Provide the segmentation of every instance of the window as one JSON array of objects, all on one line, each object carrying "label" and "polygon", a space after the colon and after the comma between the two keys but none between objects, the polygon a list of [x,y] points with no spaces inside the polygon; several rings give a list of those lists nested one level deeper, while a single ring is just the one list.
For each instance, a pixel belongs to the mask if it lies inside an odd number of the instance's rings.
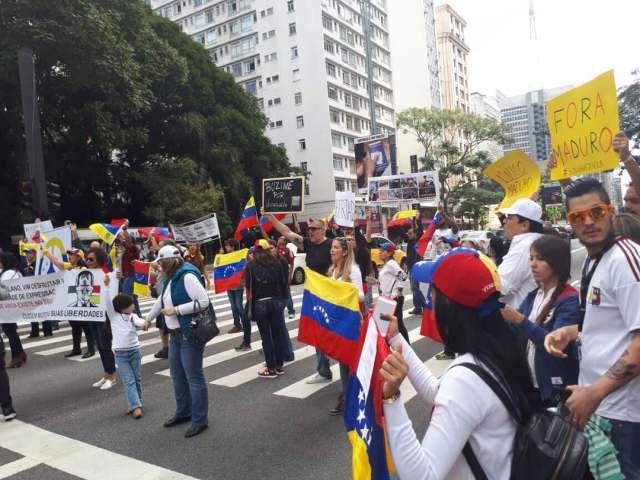
[{"label": "window", "polygon": [[280,120],[278,121],[276,121],[275,124],[276,127],[281,127],[283,126],[283,122]]},{"label": "window", "polygon": [[195,38],[194,40],[199,43],[203,45],[205,44],[205,35],[203,34],[198,34]]},{"label": "window", "polygon": [[296,46],[292,47],[291,48],[291,58],[294,59],[298,58],[299,54],[298,51],[298,47]]},{"label": "window", "polygon": [[241,76],[242,74],[242,65],[241,63],[237,63],[232,65],[232,75],[235,77]]},{"label": "window", "polygon": [[306,150],[306,141],[304,138],[298,140],[298,147],[300,151]]},{"label": "window", "polygon": [[335,190],[340,192],[345,191],[345,189],[344,180],[335,179]]},{"label": "window", "polygon": [[349,115],[347,115],[346,118],[346,125],[348,129],[352,130],[353,128],[353,117]]},{"label": "window", "polygon": [[337,88],[331,85],[329,85],[328,88],[328,97],[334,100],[338,100],[338,92]]},{"label": "window", "polygon": [[332,123],[336,123],[339,124],[340,122],[340,115],[338,111],[333,109],[330,109],[330,120]]},{"label": "window", "polygon": [[294,22],[289,24],[289,33],[290,35],[294,35],[297,33],[296,28],[296,23]]},{"label": "window", "polygon": [[337,170],[342,171],[344,168],[343,159],[340,157],[333,157],[333,166],[334,170]]},{"label": "window", "polygon": [[294,12],[295,10],[294,0],[288,0],[287,3],[287,8],[288,12]]},{"label": "window", "polygon": [[328,17],[324,15],[322,17],[322,23],[324,28],[329,31],[333,31],[333,21]]},{"label": "window", "polygon": [[273,83],[275,83],[279,82],[279,75],[275,75],[271,77]]},{"label": "window", "polygon": [[298,69],[294,69],[292,72],[293,81],[299,81],[300,79],[300,70]]},{"label": "window", "polygon": [[205,16],[203,12],[196,15],[194,16],[195,20],[194,22],[196,27],[199,27],[204,25],[205,23]]},{"label": "window", "polygon": [[278,143],[278,147],[279,147],[284,149],[285,147],[285,143]]},{"label": "window", "polygon": [[334,44],[330,39],[325,38],[324,43],[324,48],[326,52],[333,54],[335,53]]},{"label": "window", "polygon": [[264,57],[264,62],[266,63],[274,61],[278,60],[277,59],[277,54],[278,53],[274,52],[270,54],[269,54]]},{"label": "window", "polygon": [[275,30],[270,30],[272,31],[264,32],[263,35],[263,40],[266,40],[275,36],[276,34]]},{"label": "window", "polygon": [[336,76],[336,66],[328,62],[326,64],[326,69],[327,75],[328,75],[335,78]]},{"label": "window", "polygon": [[304,119],[302,115],[296,117],[297,128],[303,128],[304,126]]},{"label": "window", "polygon": [[276,105],[280,105],[281,103],[281,98],[279,97],[273,99],[273,104]]},{"label": "window", "polygon": [[193,6],[196,7],[201,6],[203,2],[203,0],[193,0]]},{"label": "window", "polygon": [[255,95],[257,92],[257,82],[254,80],[244,84],[245,91],[248,93]]},{"label": "window", "polygon": [[216,38],[216,33],[215,29],[211,29],[206,32],[206,43],[211,43],[215,42]]},{"label": "window", "polygon": [[304,171],[308,171],[308,163],[306,162],[300,162],[300,168]]},{"label": "window", "polygon": [[352,97],[350,94],[344,94],[344,98],[345,106],[349,107],[350,108],[353,106]]},{"label": "window", "polygon": [[302,93],[300,92],[298,92],[294,94],[294,101],[295,105],[299,105],[302,104]]},{"label": "window", "polygon": [[206,15],[206,22],[207,24],[215,22],[214,21],[213,9],[209,8],[211,9],[207,9],[205,13]]},{"label": "window", "polygon": [[332,142],[332,146],[336,148],[342,148],[342,142],[341,135],[336,133],[334,133],[332,132],[331,136]]},{"label": "window", "polygon": [[243,65],[245,74],[250,74],[248,73],[254,72],[256,67],[254,58],[248,61],[245,61]]}]

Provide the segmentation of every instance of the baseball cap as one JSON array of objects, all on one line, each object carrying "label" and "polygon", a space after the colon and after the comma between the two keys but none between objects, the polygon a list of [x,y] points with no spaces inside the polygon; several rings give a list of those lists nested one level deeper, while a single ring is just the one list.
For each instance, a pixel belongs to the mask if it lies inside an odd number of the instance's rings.
[{"label": "baseball cap", "polygon": [[81,250],[77,248],[72,248],[66,251],[69,254],[75,254],[81,257],[82,258],[84,258],[84,252]]},{"label": "baseball cap", "polygon": [[384,243],[380,245],[380,249],[383,250],[390,252],[395,252],[396,248],[395,244],[394,244],[390,242],[384,242]]},{"label": "baseball cap", "polygon": [[528,198],[520,198],[513,203],[510,207],[501,209],[500,212],[506,215],[514,214],[535,222],[542,223],[542,208],[534,201]]},{"label": "baseball cap", "polygon": [[179,248],[175,246],[170,245],[166,245],[158,251],[157,260],[160,260],[174,258],[182,258],[182,256]]},{"label": "baseball cap", "polygon": [[485,255],[473,249],[462,247],[458,247],[444,254],[434,262],[421,261],[415,264],[412,270],[412,274],[419,282],[431,284],[450,299],[462,305],[472,308],[481,308],[483,303],[494,294],[500,291],[500,281],[495,264]]},{"label": "baseball cap", "polygon": [[268,241],[265,239],[259,239],[258,241],[257,239],[254,245],[254,248],[257,249],[259,248],[265,250],[269,250],[270,246]]}]

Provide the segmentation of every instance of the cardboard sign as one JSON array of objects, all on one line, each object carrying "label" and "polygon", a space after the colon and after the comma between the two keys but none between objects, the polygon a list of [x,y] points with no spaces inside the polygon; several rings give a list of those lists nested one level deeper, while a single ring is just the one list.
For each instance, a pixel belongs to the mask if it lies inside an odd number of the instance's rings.
[{"label": "cardboard sign", "polygon": [[335,210],[334,220],[337,225],[344,227],[353,228],[356,213],[355,209],[356,205],[355,194],[352,192],[343,192],[337,191],[335,194]]},{"label": "cardboard sign", "polygon": [[265,213],[302,213],[304,210],[304,177],[292,177],[268,179],[263,179],[262,198],[262,203]]},{"label": "cardboard sign", "polygon": [[552,148],[558,166],[551,170],[551,179],[556,180],[614,169],[619,164],[619,159],[612,147],[613,138],[619,130],[618,105],[613,71],[609,71],[589,82],[557,97],[547,103],[547,120],[551,138]]},{"label": "cardboard sign", "polygon": [[46,220],[46,221],[28,224],[23,225],[25,236],[28,242],[32,242],[35,235],[39,228],[43,232],[49,231],[54,229],[51,220]]},{"label": "cardboard sign", "polygon": [[412,174],[398,175],[370,178],[368,186],[368,203],[390,203],[399,202],[408,203],[418,202],[424,205],[431,205],[436,206],[440,200],[438,174],[434,171],[422,172]]},{"label": "cardboard sign", "polygon": [[538,190],[541,180],[541,173],[539,168],[536,163],[527,156],[522,150],[518,149],[508,153],[485,169],[483,173],[501,185],[505,191],[505,197],[499,205],[500,209],[510,207],[518,198],[528,198]]},{"label": "cardboard sign", "polygon": [[182,224],[170,225],[176,242],[199,243],[204,243],[216,239],[220,237],[220,233],[216,215],[214,212],[204,217],[188,222]]}]

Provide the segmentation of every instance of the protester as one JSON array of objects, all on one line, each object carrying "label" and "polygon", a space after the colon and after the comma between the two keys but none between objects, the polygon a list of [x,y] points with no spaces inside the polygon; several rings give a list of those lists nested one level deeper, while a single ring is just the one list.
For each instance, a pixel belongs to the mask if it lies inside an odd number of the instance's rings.
[{"label": "protester", "polygon": [[606,419],[611,426],[611,439],[617,451],[622,472],[628,480],[640,478],[640,456],[636,445],[640,435],[640,319],[640,246],[627,239],[615,238],[613,227],[614,210],[606,191],[598,181],[592,178],[580,178],[565,189],[567,217],[577,237],[586,248],[588,254],[582,272],[580,296],[582,321],[579,325],[566,326],[548,334],[544,341],[547,352],[566,359],[567,354],[563,352],[569,343],[577,339],[580,331],[581,353],[578,385],[568,387],[571,393],[566,403],[574,423],[582,428],[590,420]]},{"label": "protester", "polygon": [[[243,331],[243,338],[242,343],[235,349],[238,351],[247,351],[251,350],[251,323],[246,317],[243,305],[243,294],[244,286],[241,285],[237,288],[228,290],[227,294],[231,308],[234,324],[235,325],[227,332],[231,334]],[[224,245],[225,253],[232,253],[240,248],[238,241],[232,238],[225,240]]]},{"label": "protester", "polygon": [[291,251],[287,246],[287,241],[285,237],[281,236],[278,239],[276,244],[277,252],[286,262],[288,267],[288,284],[289,282],[288,295],[286,301],[286,306],[290,320],[295,319],[295,310],[292,299],[290,286],[292,281],[294,262],[295,258]]},{"label": "protester", "polygon": [[508,305],[501,311],[506,320],[514,323],[520,336],[526,341],[527,358],[534,386],[538,390],[541,400],[551,406],[555,406],[558,394],[568,386],[576,383],[578,376],[578,360],[577,347],[574,343],[569,346],[567,360],[560,360],[548,354],[544,347],[544,338],[550,332],[568,325],[577,325],[579,320],[579,304],[578,293],[568,282],[571,269],[571,248],[569,242],[557,236],[542,235],[531,245],[531,269],[534,279],[540,287],[527,295],[518,310]]},{"label": "protester", "polygon": [[380,247],[380,259],[384,262],[384,266],[380,271],[378,276],[379,290],[379,295],[396,301],[396,306],[394,314],[398,322],[400,332],[405,339],[409,342],[408,332],[403,321],[403,312],[404,298],[403,291],[407,277],[407,275],[393,258],[396,250],[396,245],[385,241]]},{"label": "protester", "polygon": [[349,228],[345,228],[345,236],[349,241],[354,253],[354,260],[360,270],[361,276],[363,280],[363,288],[365,296],[363,304],[363,313],[365,314],[370,310],[373,300],[372,286],[366,281],[373,271],[372,264],[370,247],[372,236],[372,229],[371,212],[366,211],[366,227],[364,235],[357,224],[353,229]]},{"label": "protester", "polygon": [[489,255],[493,262],[498,266],[500,266],[502,262],[504,257],[508,251],[509,243],[504,241],[502,238],[495,236],[490,239],[489,246]]},{"label": "protester", "polygon": [[[290,289],[291,270],[289,264],[284,256],[280,255],[276,240],[269,239],[268,241],[270,253],[282,263],[282,268],[287,272],[286,287],[286,293],[283,299],[283,308],[290,303],[293,309],[293,306]],[[289,332],[283,319],[283,330],[282,328],[284,350],[282,354],[285,361],[293,361],[294,357],[293,348],[289,333]],[[290,313],[288,318],[293,319],[293,315]],[[284,247],[289,252],[288,248]]]},{"label": "protester", "polygon": [[[35,276],[35,271],[37,256],[36,250],[32,248],[25,249],[25,258],[26,264],[22,272],[24,277]],[[49,321],[42,322],[43,333],[45,337],[49,337],[53,335],[53,324]],[[28,338],[39,338],[39,322],[31,322],[31,331]]]},{"label": "protester", "polygon": [[467,239],[460,242],[460,246],[467,248],[474,249],[472,250],[482,251],[482,250],[480,246],[476,241],[468,239]]},{"label": "protester", "polygon": [[[157,243],[150,231],[150,239],[152,239],[150,251],[153,255],[152,263],[150,267],[150,277],[155,278],[155,293],[151,292],[153,297],[157,299],[159,295],[163,290],[166,282],[166,278],[161,270],[160,270],[156,261],[158,251],[163,247],[167,245],[172,246],[176,246],[175,242],[171,239],[163,238]],[[159,330],[161,339],[162,346],[160,350],[154,354],[154,358],[163,359],[168,359],[169,341],[169,335],[164,320],[164,316],[161,312],[156,318],[156,328]]]},{"label": "protester", "polygon": [[[420,226],[412,225],[407,231],[406,264],[410,273],[412,268],[418,261],[422,261],[423,259],[417,252],[416,248],[418,239],[422,236],[423,231],[421,223]],[[414,279],[412,274],[410,274],[410,285],[412,293],[412,299],[414,307],[410,314],[413,315],[421,315],[425,304],[425,299],[418,282]],[[418,216],[416,220],[420,223],[420,217]]]},{"label": "protester", "polygon": [[640,216],[629,213],[623,213],[614,217],[613,221],[615,234],[623,237],[628,238],[637,244],[640,244]]},{"label": "protester", "polygon": [[515,308],[519,307],[527,294],[537,287],[529,267],[530,251],[531,244],[540,237],[543,228],[541,219],[542,209],[538,204],[527,198],[522,198],[515,201],[510,207],[500,210],[506,217],[504,228],[506,238],[512,242],[498,269],[501,283],[501,291],[504,296],[503,301]]},{"label": "protester", "polygon": [[[328,276],[332,279],[354,284],[358,290],[358,296],[359,302],[363,302],[365,297],[363,287],[362,275],[359,267],[355,262],[354,253],[350,241],[344,237],[338,237],[332,241],[331,256],[332,264],[328,272]],[[345,404],[345,396],[347,389],[350,373],[349,365],[340,362],[340,374],[342,389],[336,405],[328,414],[335,416],[343,413]]]},{"label": "protester", "polygon": [[143,412],[141,369],[141,360],[142,356],[136,327],[141,327],[146,331],[149,327],[149,322],[142,319],[134,312],[134,302],[131,296],[120,293],[112,299],[109,290],[110,280],[109,275],[104,275],[106,313],[110,320],[111,330],[113,337],[113,349],[116,363],[118,368],[128,405],[127,415],[132,415],[134,419],[142,418]]},{"label": "protester", "polygon": [[[9,341],[11,351],[12,359],[7,368],[19,368],[27,362],[27,356],[23,348],[17,329],[17,323],[2,323],[2,329]],[[0,282],[4,282],[10,280],[22,278],[22,274],[18,258],[10,252],[1,251],[0,254]]]},{"label": "protester", "polygon": [[10,421],[16,417],[16,413],[13,407],[12,399],[10,393],[10,385],[5,366],[5,348],[3,339],[0,335],[0,406],[4,421]]},{"label": "protester", "polygon": [[158,253],[158,262],[164,276],[168,279],[146,319],[148,321],[155,319],[161,312],[164,316],[166,327],[170,335],[169,359],[171,376],[173,383],[176,402],[176,413],[164,423],[165,428],[191,421],[191,425],[184,435],[187,439],[203,432],[208,426],[208,391],[203,369],[203,361],[204,345],[197,343],[193,336],[190,324],[197,301],[202,309],[206,308],[210,302],[204,283],[198,269],[192,265],[183,261],[180,250],[176,246],[165,245]]},{"label": "protester", "polygon": [[[72,351],[66,354],[65,358],[81,355],[83,359],[89,358],[95,356],[95,341],[91,327],[91,322],[87,321],[79,321],[69,320],[72,331]],[[84,252],[77,248],[73,248],[67,251],[69,261],[65,262],[56,257],[50,251],[45,250],[46,257],[59,269],[62,270],[83,269],[87,267],[84,261]],[[84,331],[87,343],[87,351],[83,354],[81,348],[81,340]]]},{"label": "protester", "polygon": [[254,248],[253,259],[247,266],[246,279],[247,299],[251,300],[253,316],[257,324],[261,337],[266,366],[258,371],[258,376],[262,378],[274,378],[284,374],[283,365],[285,359],[284,354],[287,349],[285,342],[284,304],[288,283],[288,272],[283,261],[269,251],[269,245],[266,240],[262,239],[257,241]]},{"label": "protester", "polygon": [[[95,388],[99,388],[104,391],[112,388],[116,381],[116,362],[112,348],[112,336],[110,318],[107,314],[107,322],[88,322],[89,329],[98,349],[104,372],[103,377],[91,385]],[[91,247],[86,255],[86,262],[87,268],[94,269],[102,269],[107,261],[107,254],[102,248]]]},{"label": "protester", "polygon": [[120,231],[117,238],[118,254],[120,261],[116,271],[116,275],[119,281],[119,289],[120,293],[124,293],[133,296],[136,315],[141,316],[137,295],[134,294],[135,272],[134,261],[139,260],[140,250],[125,225]]},{"label": "protester", "polygon": [[[267,217],[271,222],[276,230],[288,240],[306,253],[306,266],[310,269],[325,276],[331,264],[330,252],[332,244],[331,240],[326,237],[326,225],[322,220],[316,219],[309,219],[307,223],[308,225],[309,237],[305,237],[293,232],[285,225],[280,222],[275,216],[268,214]],[[320,350],[316,348],[317,366],[317,374],[310,378],[306,383],[313,384],[332,381],[332,374],[329,363],[329,358]]]},{"label": "protester", "polygon": [[[384,362],[380,371],[384,379],[383,404],[388,443],[399,479],[429,478],[474,479],[473,475],[461,452],[468,441],[488,479],[510,479],[516,424],[503,404],[486,383],[474,372],[459,364],[472,363],[490,372],[494,377],[504,379],[524,420],[528,420],[536,408],[536,397],[527,368],[526,358],[513,331],[502,318],[500,311],[497,271],[487,258],[483,262],[478,252],[458,247],[434,262],[424,262],[413,268],[418,280],[432,286],[435,317],[445,345],[459,355],[439,380],[425,365],[398,331],[397,322],[392,316],[387,337],[393,350]],[[419,395],[433,408],[423,442],[419,443],[399,392],[401,384],[407,376]]]},{"label": "protester", "polygon": [[614,137],[613,146],[614,151],[618,154],[628,173],[631,178],[631,183],[628,187],[624,197],[624,212],[640,216],[640,197],[638,194],[638,186],[640,186],[640,166],[630,153],[629,142],[628,136],[624,132],[620,132]]},{"label": "protester", "polygon": [[210,288],[210,280],[208,275],[206,271],[206,264],[205,259],[201,252],[199,244],[195,243],[189,243],[187,251],[184,255],[184,261],[190,263],[197,267],[204,279],[207,290]]}]

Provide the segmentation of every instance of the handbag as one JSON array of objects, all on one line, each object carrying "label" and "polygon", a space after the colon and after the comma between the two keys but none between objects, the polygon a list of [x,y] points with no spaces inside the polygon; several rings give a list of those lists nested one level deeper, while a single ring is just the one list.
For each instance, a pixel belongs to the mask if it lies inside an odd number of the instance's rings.
[{"label": "handbag", "polygon": [[200,304],[198,300],[194,300],[194,311],[190,324],[195,341],[201,345],[205,345],[212,339],[218,335],[220,331],[216,323],[216,315],[210,302],[206,309],[200,309]]}]

